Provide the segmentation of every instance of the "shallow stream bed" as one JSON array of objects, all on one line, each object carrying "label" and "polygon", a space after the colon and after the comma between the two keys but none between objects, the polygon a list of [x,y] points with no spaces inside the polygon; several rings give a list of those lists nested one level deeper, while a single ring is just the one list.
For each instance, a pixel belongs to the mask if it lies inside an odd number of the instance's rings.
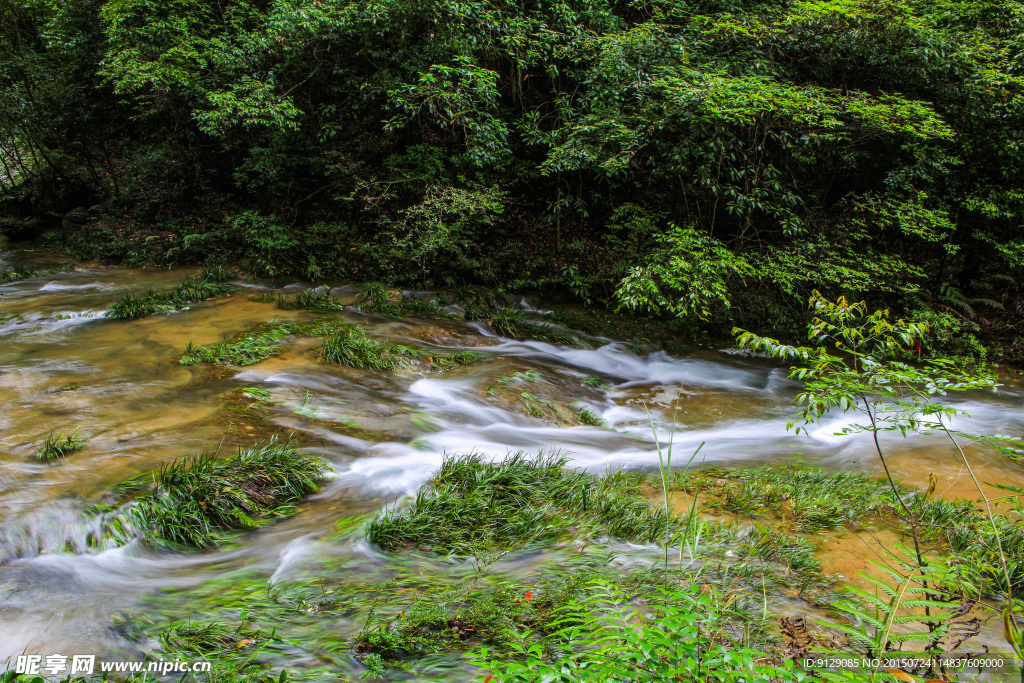
[{"label": "shallow stream bed", "polygon": [[[0,662],[23,653],[123,653],[148,646],[117,626],[124,615],[195,614],[212,595],[250,585],[284,591],[329,571],[361,581],[397,575],[468,573],[469,567],[440,558],[416,554],[399,559],[380,551],[343,525],[355,515],[373,513],[417,491],[448,453],[478,451],[500,457],[511,451],[562,451],[575,465],[599,474],[619,468],[657,468],[655,438],[672,444],[679,467],[704,442],[697,467],[786,463],[876,473],[878,466],[867,436],[834,436],[848,421],[839,415],[799,437],[786,429],[797,389],[779,363],[723,350],[700,349],[678,356],[606,339],[586,350],[496,337],[484,323],[390,318],[361,314],[352,306],[337,315],[363,326],[373,339],[444,351],[474,349],[485,359],[447,372],[370,372],[320,362],[317,339],[291,339],[281,353],[253,366],[226,370],[178,363],[188,343],[207,345],[266,321],[313,320],[318,314],[277,308],[273,296],[309,286],[236,281],[238,292],[175,312],[122,322],[103,318],[108,307],[127,292],[167,289],[194,270],[82,267],[0,286]],[[118,547],[98,541],[89,508],[127,477],[204,450],[229,452],[282,435],[331,464],[331,479],[292,516],[212,552],[159,552],[136,543]],[[933,475],[940,495],[973,497],[971,481],[938,437],[886,438],[895,474],[908,483],[927,487]],[[1024,432],[1024,389],[1009,382],[996,394],[956,398],[974,414],[968,430],[983,434]],[[273,655],[298,667],[359,671],[357,665],[334,654],[323,632],[297,622],[294,643]],[[982,480],[1024,486],[1024,465],[990,452],[971,451]],[[34,457],[48,433],[80,428],[85,447],[51,464]],[[574,547],[506,556],[493,571],[526,573],[533,566],[562,562]],[[618,544],[610,561],[627,567],[658,561],[658,547]],[[0,260],[40,269],[59,265],[45,254],[5,252]],[[569,423],[578,401],[602,417],[607,428]],[[844,547],[828,568],[848,573],[857,569],[857,551]],[[340,614],[334,626],[338,638],[360,628]],[[260,402],[246,397],[243,388],[259,388],[272,397]],[[453,671],[440,665],[434,673],[415,676],[449,678]],[[596,374],[608,382],[596,389],[583,381]],[[355,288],[341,287],[333,293],[353,301]],[[998,649],[997,630],[985,641]],[[777,609],[796,610],[799,600]]]}]

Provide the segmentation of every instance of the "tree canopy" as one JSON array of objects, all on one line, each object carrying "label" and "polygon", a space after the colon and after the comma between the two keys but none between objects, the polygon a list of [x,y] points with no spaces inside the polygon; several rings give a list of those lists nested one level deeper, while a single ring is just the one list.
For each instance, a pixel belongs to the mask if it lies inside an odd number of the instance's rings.
[{"label": "tree canopy", "polygon": [[1018,0],[483,0],[222,0],[13,0],[0,7],[0,230],[19,236],[62,227],[61,244],[78,254],[141,263],[240,261],[259,274],[380,278],[432,287],[471,281],[509,288],[562,288],[594,301],[709,321],[723,329],[754,318],[773,333],[794,333],[811,290],[865,297],[931,321],[960,352],[978,352],[961,334],[980,331],[1019,358],[1024,298],[1024,9]]}]

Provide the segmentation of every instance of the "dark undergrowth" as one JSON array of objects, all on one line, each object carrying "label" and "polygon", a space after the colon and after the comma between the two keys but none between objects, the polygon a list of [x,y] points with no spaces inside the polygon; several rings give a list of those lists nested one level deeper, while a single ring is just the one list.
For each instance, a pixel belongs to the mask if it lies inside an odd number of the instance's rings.
[{"label": "dark undergrowth", "polygon": [[368,538],[384,549],[414,548],[441,553],[470,554],[486,549],[512,550],[536,543],[547,543],[574,530],[644,542],[654,541],[664,534],[668,521],[664,512],[651,509],[630,477],[613,475],[603,479],[565,468],[568,459],[562,456],[542,454],[532,457],[520,451],[493,465],[480,454],[448,456],[427,487],[422,488],[408,510],[389,510],[373,522],[368,529]]},{"label": "dark undergrowth", "polygon": [[235,455],[221,460],[209,452],[162,467],[158,473],[142,473],[118,487],[122,497],[135,496],[129,513],[131,522],[144,539],[154,544],[175,547],[204,548],[213,546],[227,533],[261,528],[275,519],[295,513],[295,504],[317,490],[327,471],[327,465],[319,459],[302,453],[291,444],[272,443],[240,451]]}]

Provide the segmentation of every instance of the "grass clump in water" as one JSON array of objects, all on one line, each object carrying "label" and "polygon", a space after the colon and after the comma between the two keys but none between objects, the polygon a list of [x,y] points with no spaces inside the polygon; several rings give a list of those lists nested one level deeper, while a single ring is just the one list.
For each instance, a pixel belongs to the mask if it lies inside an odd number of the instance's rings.
[{"label": "grass clump in water", "polygon": [[[295,504],[317,490],[327,471],[327,466],[322,460],[302,453],[292,445],[273,443],[244,450],[229,458],[217,459],[213,454],[205,453],[164,466],[153,478],[154,486],[139,495],[130,511],[130,518],[145,539],[154,544],[176,547],[205,548],[212,546],[227,532],[260,528],[275,518],[295,513]],[[130,491],[150,475],[142,474],[120,485],[120,491]]]},{"label": "grass clump in water", "polygon": [[594,530],[627,540],[652,542],[664,533],[668,521],[665,512],[653,510],[626,478],[614,475],[603,479],[578,471],[566,469],[567,457],[542,454],[532,458],[521,451],[496,464],[487,463],[481,454],[448,455],[429,483],[420,489],[410,509],[386,511],[369,525],[368,538],[386,550],[409,547],[449,554],[472,554],[480,550],[498,549],[511,550],[535,543],[547,542],[573,530],[588,531]]},{"label": "grass clump in water", "polygon": [[431,369],[442,372],[444,372],[460,366],[469,365],[483,360],[486,356],[483,354],[469,350],[462,350],[444,354],[437,354],[432,357]]},{"label": "grass clump in water", "polygon": [[435,298],[429,299],[409,298],[405,297],[398,291],[389,289],[386,285],[376,282],[371,282],[364,285],[359,296],[359,307],[361,311],[399,318],[410,317],[451,320],[459,319],[457,315],[442,308],[442,302]]},{"label": "grass clump in water", "polygon": [[354,326],[347,326],[328,338],[321,351],[324,361],[366,370],[387,371],[417,368],[442,372],[483,359],[484,355],[467,350],[444,353],[433,353],[426,350],[404,345],[395,345],[381,342],[368,338],[361,328]]},{"label": "grass clump in water", "polygon": [[278,298],[277,304],[280,309],[302,309],[317,312],[327,312],[344,310],[345,306],[342,302],[330,295],[330,288],[308,288],[298,292],[291,300],[283,296]]},{"label": "grass clump in water", "polygon": [[582,403],[574,403],[573,405],[577,410],[577,421],[581,424],[600,427],[606,426],[606,421],[594,410]]},{"label": "grass clump in water", "polygon": [[333,336],[328,338],[322,350],[322,356],[326,361],[366,370],[393,371],[400,365],[403,359],[416,354],[398,351],[411,348],[391,346],[368,338],[359,327],[350,326],[340,330]]},{"label": "grass clump in water", "polygon": [[[696,473],[674,475],[673,486],[692,492],[699,490],[712,496],[711,506],[742,514],[772,513],[792,525],[794,531],[805,534],[859,527],[869,518],[904,529],[909,527],[904,508],[895,498],[889,484],[859,473],[828,473],[819,469],[763,468],[747,470],[707,470]],[[955,566],[972,575],[989,590],[1007,592],[1006,581],[1000,568],[999,546],[1001,542],[1014,592],[1024,590],[1024,506],[1014,505],[1010,510],[993,516],[999,531],[999,541],[988,516],[970,500],[950,501],[931,497],[928,492],[899,487],[900,494],[921,529],[924,539],[942,545]]]},{"label": "grass clump in water", "polygon": [[14,270],[0,271],[0,284],[4,284],[24,279],[41,276],[45,273],[30,270],[12,269]]},{"label": "grass clump in water", "polygon": [[64,457],[70,453],[82,447],[88,440],[80,437],[80,432],[81,428],[77,427],[73,432],[66,434],[62,432],[53,433],[52,430],[43,443],[42,448],[38,451],[36,456],[39,461],[49,462]]},{"label": "grass clump in water", "polygon": [[[392,593],[404,602],[382,605],[356,638],[355,647],[368,669],[376,665],[378,672],[389,666],[401,666],[403,660],[421,657],[426,653],[443,653],[468,649],[472,643],[487,642],[491,647],[506,651],[516,643],[540,641],[542,634],[553,630],[554,613],[578,600],[584,593],[590,574],[582,572],[567,573],[554,579],[531,581],[528,588],[507,579],[488,580],[479,575],[467,581],[447,585],[437,582],[425,591],[422,586],[396,586]],[[402,618],[395,622],[393,612],[400,607]],[[516,633],[520,629],[531,633],[526,638]],[[408,596],[414,590],[412,601]]]},{"label": "grass clump in water", "polygon": [[279,352],[281,342],[291,336],[304,336],[309,337],[331,335],[351,326],[348,322],[333,320],[322,320],[309,323],[262,323],[252,330],[241,334],[232,341],[224,341],[209,345],[197,347],[189,343],[180,359],[181,364],[211,363],[227,365],[247,366],[260,362]]},{"label": "grass clump in water", "polygon": [[258,401],[266,403],[271,403],[275,400],[273,395],[268,391],[264,389],[256,387],[242,387],[234,390]]},{"label": "grass clump in water", "polygon": [[151,289],[144,297],[131,293],[127,294],[107,311],[106,318],[124,320],[136,319],[157,313],[179,310],[190,304],[203,301],[232,292],[235,288],[221,281],[198,278],[185,278],[173,289],[162,292],[155,292]]},{"label": "grass clump in water", "polygon": [[894,502],[886,485],[860,473],[829,473],[819,469],[763,468],[729,471],[713,470],[681,476],[682,487],[688,490],[698,487],[715,491],[716,502],[724,509],[734,513],[753,514],[765,511],[777,512],[796,522],[796,530],[803,533],[814,533],[829,529],[834,530],[854,526],[867,515],[887,513]]},{"label": "grass clump in water", "polygon": [[532,320],[527,317],[527,312],[517,307],[509,306],[497,309],[487,322],[497,335],[517,339],[531,339],[554,344],[560,344],[570,346],[581,346],[582,342],[578,336],[570,332],[562,330],[549,323]]}]

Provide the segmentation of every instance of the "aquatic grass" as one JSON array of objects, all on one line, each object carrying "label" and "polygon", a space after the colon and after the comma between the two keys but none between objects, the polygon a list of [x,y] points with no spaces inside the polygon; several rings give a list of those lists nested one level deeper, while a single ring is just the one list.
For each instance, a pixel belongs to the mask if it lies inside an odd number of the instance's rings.
[{"label": "aquatic grass", "polygon": [[457,320],[458,316],[454,313],[443,309],[441,301],[437,298],[423,299],[403,296],[401,292],[391,289],[382,283],[376,282],[364,283],[358,298],[360,311],[398,318],[415,317],[432,319]]},{"label": "aquatic grass", "polygon": [[528,313],[519,307],[507,306],[496,310],[487,321],[494,332],[500,336],[516,339],[531,339],[554,344],[579,347],[583,345],[582,341],[577,335],[559,328],[549,323],[532,320],[528,318]]},{"label": "aquatic grass", "polygon": [[236,272],[232,269],[222,265],[215,265],[202,268],[200,272],[200,277],[203,282],[222,283],[228,282],[236,277]]},{"label": "aquatic grass", "polygon": [[80,437],[81,427],[77,427],[73,432],[67,433],[51,431],[44,441],[42,446],[35,456],[39,461],[49,462],[64,457],[70,453],[83,447],[88,440]]},{"label": "aquatic grass", "polygon": [[498,384],[505,386],[518,382],[536,382],[542,379],[543,375],[539,371],[532,369],[528,369],[524,371],[516,371],[510,374],[507,374],[497,379]]},{"label": "aquatic grass", "polygon": [[834,582],[834,578],[824,573],[821,564],[817,558],[815,546],[804,537],[783,532],[778,529],[768,529],[755,527],[740,537],[740,541],[748,544],[760,559],[781,565],[787,569],[790,583],[799,589],[801,593],[812,587],[830,585]]},{"label": "aquatic grass", "polygon": [[580,424],[601,427],[606,427],[606,421],[595,411],[585,404],[577,402],[571,405],[577,410],[577,420]]},{"label": "aquatic grass", "polygon": [[304,337],[327,336],[351,327],[351,324],[340,320],[319,320],[309,323],[281,323],[275,322],[261,323],[251,330],[238,335],[231,340],[198,347],[189,342],[179,362],[184,365],[192,365],[198,363],[207,363],[227,365],[246,366],[260,362],[280,352],[282,342],[291,336]]},{"label": "aquatic grass", "polygon": [[416,368],[441,372],[447,371],[459,366],[477,362],[486,356],[472,351],[457,351],[449,353],[434,352],[406,345],[398,345],[381,342],[368,338],[363,330],[356,326],[349,326],[338,331],[326,340],[320,352],[325,361],[364,370],[391,372],[396,370]]},{"label": "aquatic grass", "polygon": [[618,485],[618,479],[600,479],[586,473],[565,468],[567,457],[542,454],[532,457],[520,451],[493,465],[476,453],[446,456],[440,468],[417,494],[409,510],[392,509],[382,514],[368,526],[368,538],[387,551],[410,547],[445,554],[470,554],[487,550],[520,548],[530,544],[550,541],[573,530],[585,534],[609,534],[622,539],[649,542],[659,537],[667,526],[668,519],[664,512],[652,510],[643,497]]},{"label": "aquatic grass", "polygon": [[190,304],[203,301],[233,292],[235,288],[225,283],[197,278],[185,278],[173,289],[161,292],[150,291],[143,297],[130,292],[112,305],[106,314],[106,318],[118,320],[131,320],[158,313],[180,310]]},{"label": "aquatic grass", "polygon": [[205,622],[185,620],[160,631],[158,638],[163,652],[171,656],[187,657],[220,658],[235,654],[239,651],[257,646],[267,640],[268,636],[259,630],[248,630],[238,626],[234,627],[216,622]]},{"label": "aquatic grass", "polygon": [[589,374],[583,381],[584,384],[593,388],[602,390],[610,387],[610,382],[602,376],[597,374]]},{"label": "aquatic grass", "polygon": [[460,350],[444,354],[436,354],[432,356],[431,369],[438,371],[443,372],[462,366],[473,364],[485,359],[486,355],[470,350]]},{"label": "aquatic grass", "polygon": [[392,347],[368,338],[360,328],[353,326],[342,329],[327,339],[321,351],[323,358],[329,362],[366,370],[391,371],[398,367],[400,356],[394,353]]},{"label": "aquatic grass", "polygon": [[[295,513],[294,505],[318,489],[328,470],[327,464],[318,458],[304,454],[292,445],[273,442],[244,450],[228,458],[220,459],[208,452],[161,467],[160,471],[152,475],[153,486],[135,497],[129,513],[131,521],[145,539],[152,544],[191,548],[207,548],[216,544],[226,532],[261,528],[275,518]],[[140,475],[127,481],[121,491],[138,491],[148,475]]]},{"label": "aquatic grass", "polygon": [[[448,585],[436,585],[427,590],[417,589],[410,600],[405,586],[395,586],[384,599],[397,598],[406,604],[387,604],[388,610],[382,614],[376,610],[355,641],[355,650],[363,655],[363,660],[368,666],[379,658],[379,667],[400,666],[403,659],[422,656],[426,653],[440,653],[466,649],[472,643],[487,642],[490,646],[505,650],[517,643],[542,641],[544,635],[555,630],[556,612],[581,598],[591,576],[589,572],[573,571],[561,576],[536,580],[526,588],[520,583],[501,578],[483,581],[483,566],[474,577]],[[401,607],[402,618],[395,622],[389,611]],[[527,628],[532,632],[526,637],[516,632]]]},{"label": "aquatic grass", "polygon": [[345,306],[342,302],[330,295],[330,288],[309,288],[299,291],[290,299],[284,296],[280,296],[277,301],[277,307],[284,309],[300,309],[318,312],[328,312],[344,310]]},{"label": "aquatic grass", "polygon": [[[712,505],[734,513],[749,515],[769,513],[779,517],[797,532],[807,534],[858,527],[870,518],[894,524],[899,528],[907,528],[905,510],[909,509],[915,520],[921,540],[941,544],[955,565],[977,576],[987,590],[1007,592],[1007,575],[1014,590],[1024,590],[1024,509],[1018,506],[990,517],[971,500],[950,501],[931,497],[928,492],[897,485],[901,501],[895,499],[888,481],[877,481],[862,473],[830,473],[817,469],[763,467],[755,469],[711,470],[673,477],[673,486],[691,492],[699,488],[713,497]],[[1002,566],[1003,556],[1006,561],[1006,571]]]},{"label": "aquatic grass", "polygon": [[0,271],[0,284],[4,284],[29,278],[42,276],[44,273],[39,271],[16,269],[12,269],[13,270]]},{"label": "aquatic grass", "polygon": [[273,395],[268,391],[264,389],[256,387],[243,387],[234,390],[258,401],[269,403],[275,400]]},{"label": "aquatic grass", "polygon": [[[590,582],[580,597],[552,610],[551,622],[556,628],[540,644],[531,639],[528,625],[513,623],[510,652],[494,651],[488,646],[480,646],[469,661],[483,670],[482,678],[507,683],[536,683],[540,681],[629,681],[633,683],[660,683],[666,681],[714,681],[718,683],[784,683],[817,679],[853,683],[894,680],[891,672],[878,676],[868,671],[828,671],[821,669],[805,671],[794,655],[755,630],[752,619],[735,606],[736,593],[702,583],[666,588],[654,594],[638,596],[634,588],[599,579]],[[915,680],[904,674],[903,680]]]},{"label": "aquatic grass", "polygon": [[958,501],[930,500],[921,493],[912,498],[911,509],[916,511],[926,539],[944,541],[953,553],[954,561],[977,575],[992,590],[1004,593],[1024,591],[1024,509],[1018,504],[1005,513],[986,514],[970,501]]},{"label": "aquatic grass", "polygon": [[755,469],[732,470],[717,476],[713,473],[698,473],[689,477],[689,483],[701,479],[715,478],[720,485],[716,489],[716,497],[724,509],[734,513],[755,514],[764,511],[776,512],[797,523],[796,530],[805,533],[814,533],[828,529],[839,529],[854,526],[867,515],[888,513],[892,509],[893,499],[888,486],[860,473],[830,473],[817,469],[777,468],[763,467]]}]

